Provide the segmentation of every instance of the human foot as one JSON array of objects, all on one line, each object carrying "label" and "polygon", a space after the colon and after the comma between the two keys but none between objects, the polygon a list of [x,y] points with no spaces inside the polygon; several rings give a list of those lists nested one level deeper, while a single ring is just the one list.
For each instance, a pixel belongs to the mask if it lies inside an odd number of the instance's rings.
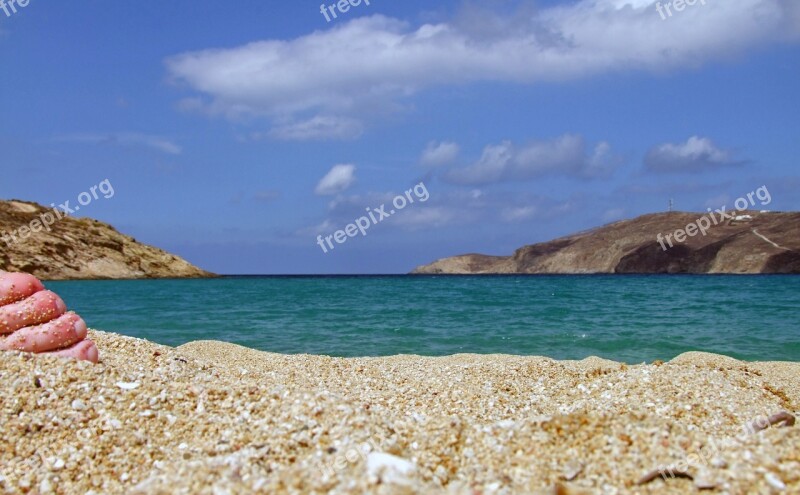
[{"label": "human foot", "polygon": [[86,338],[88,330],[85,323],[76,313],[68,312],[66,306],[59,296],[45,289],[41,282],[30,274],[0,272],[0,351],[20,351],[67,357],[94,362],[98,362],[98,351],[95,344]]}]

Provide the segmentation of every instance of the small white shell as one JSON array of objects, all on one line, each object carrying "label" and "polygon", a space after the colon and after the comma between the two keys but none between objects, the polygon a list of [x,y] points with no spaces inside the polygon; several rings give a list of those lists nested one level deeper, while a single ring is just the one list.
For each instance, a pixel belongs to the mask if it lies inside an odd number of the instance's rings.
[{"label": "small white shell", "polygon": [[132,390],[138,388],[141,384],[137,382],[117,382],[115,385],[124,390]]},{"label": "small white shell", "polygon": [[768,484],[774,488],[778,490],[786,490],[786,486],[781,479],[774,474],[770,472],[765,474],[765,478]]}]

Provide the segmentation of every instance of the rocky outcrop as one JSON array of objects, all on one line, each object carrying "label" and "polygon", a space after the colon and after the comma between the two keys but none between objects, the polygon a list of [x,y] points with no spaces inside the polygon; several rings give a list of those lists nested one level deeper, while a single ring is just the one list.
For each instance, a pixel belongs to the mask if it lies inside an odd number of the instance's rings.
[{"label": "rocky outcrop", "polygon": [[8,271],[24,271],[46,280],[87,279],[189,278],[210,277],[214,275],[194,266],[183,259],[157,248],[142,244],[130,237],[120,233],[108,224],[88,218],[59,217],[52,210],[31,202],[13,200],[0,202],[0,269]]},{"label": "rocky outcrop", "polygon": [[[412,274],[571,274],[636,273],[647,274],[670,273],[725,273],[742,274],[765,273],[800,273],[800,213],[743,211],[723,220],[716,214],[717,226],[708,215],[704,216],[710,225],[703,235],[696,226],[703,214],[678,212],[649,214],[547,242],[522,247],[511,256],[490,256],[471,254],[442,259],[430,264],[417,267]],[[675,242],[676,231],[686,231],[689,224],[694,236],[685,236],[684,242]]]}]

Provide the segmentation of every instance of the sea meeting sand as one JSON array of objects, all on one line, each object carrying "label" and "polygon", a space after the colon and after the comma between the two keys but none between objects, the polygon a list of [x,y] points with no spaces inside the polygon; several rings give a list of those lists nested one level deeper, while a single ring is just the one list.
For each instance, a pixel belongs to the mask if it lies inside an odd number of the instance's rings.
[{"label": "sea meeting sand", "polygon": [[[575,362],[536,357],[481,355],[430,357],[339,358],[270,354],[220,342],[195,342],[173,348],[110,333],[92,331],[101,353],[100,365],[11,353],[0,353],[0,492],[21,493],[237,494],[242,493],[693,493],[707,486],[710,493],[800,493],[800,426],[775,426],[754,433],[746,428],[751,422],[783,410],[795,415],[800,407],[800,363],[747,363],[716,355],[689,352],[667,363],[625,365],[595,358]],[[647,473],[668,464],[687,471],[690,477],[660,477],[639,486],[635,483]]]}]

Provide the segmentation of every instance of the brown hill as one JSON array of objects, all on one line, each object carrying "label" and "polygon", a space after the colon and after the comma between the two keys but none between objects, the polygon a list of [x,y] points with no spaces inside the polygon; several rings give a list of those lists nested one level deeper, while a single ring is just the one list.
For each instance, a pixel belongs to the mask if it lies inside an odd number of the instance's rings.
[{"label": "brown hill", "polygon": [[[800,213],[742,211],[736,213],[737,217],[722,220],[718,214],[714,218],[719,223],[715,226],[707,214],[704,218],[711,225],[703,236],[696,225],[703,213],[672,212],[645,215],[547,242],[522,247],[511,256],[491,256],[471,254],[442,259],[430,264],[417,267],[412,274],[571,274],[612,273],[729,273],[742,274],[765,273],[800,273]],[[680,229],[685,231],[690,224],[695,224],[693,236],[685,236],[685,242],[676,242],[674,233]]]},{"label": "brown hill", "polygon": [[121,234],[110,225],[88,218],[59,217],[52,210],[31,202],[13,200],[0,202],[0,269],[8,271],[24,271],[46,280],[83,279],[191,278],[209,277],[214,275],[192,265],[183,259],[157,248],[139,243],[131,237]]}]

